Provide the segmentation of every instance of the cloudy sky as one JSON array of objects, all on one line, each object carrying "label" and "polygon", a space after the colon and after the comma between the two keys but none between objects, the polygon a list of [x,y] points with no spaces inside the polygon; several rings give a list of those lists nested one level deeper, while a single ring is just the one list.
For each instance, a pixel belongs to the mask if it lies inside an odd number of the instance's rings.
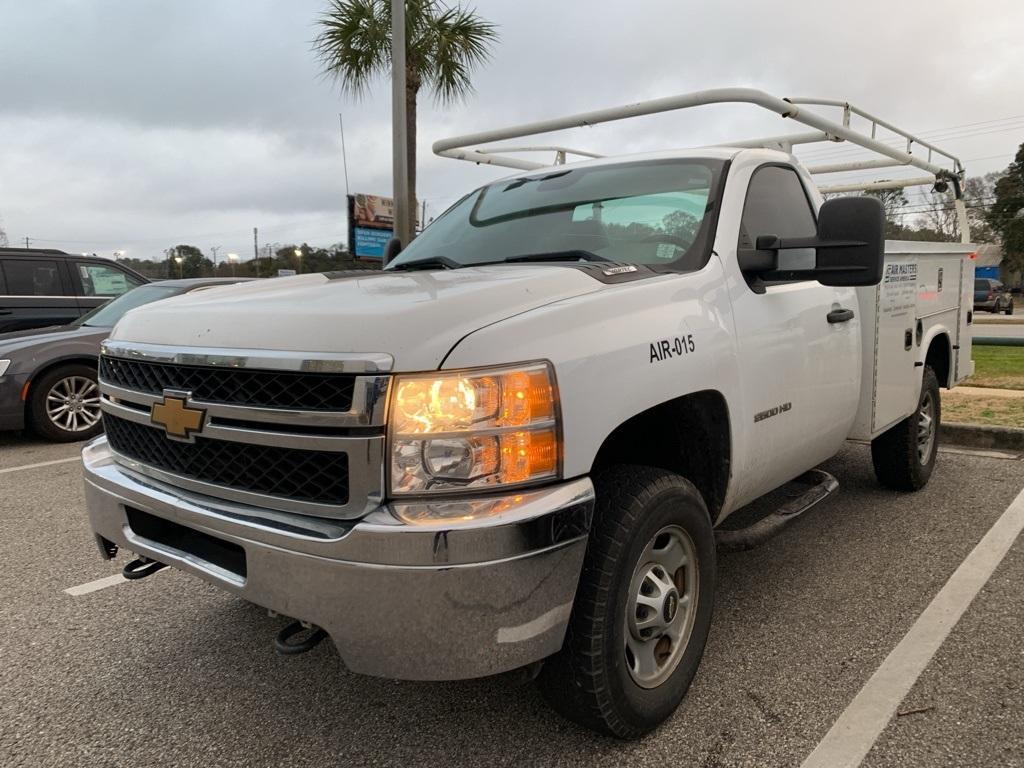
[{"label": "cloudy sky", "polygon": [[[183,243],[252,255],[252,227],[259,226],[261,241],[326,245],[345,240],[344,182],[338,113],[344,114],[351,191],[390,194],[390,89],[383,81],[362,101],[342,96],[336,86],[320,77],[309,47],[324,0],[0,0],[0,218],[12,244],[29,236],[33,246],[108,254],[122,249],[139,258],[160,258],[164,248]],[[965,160],[970,176],[1005,167],[1024,138],[1024,5],[1018,0],[920,0],[847,2],[796,0],[780,3],[674,0],[480,0],[477,11],[500,26],[501,39],[491,63],[476,76],[477,92],[466,103],[444,108],[421,96],[419,194],[434,216],[462,193],[503,172],[433,157],[428,147],[439,137],[699,89],[737,85],[760,87],[778,95],[843,98],[951,149]],[[706,107],[694,111],[584,129],[558,139],[604,153],[689,146],[794,130],[780,118],[741,107]],[[807,158],[835,160],[859,156],[845,145],[819,145],[802,152]]]}]

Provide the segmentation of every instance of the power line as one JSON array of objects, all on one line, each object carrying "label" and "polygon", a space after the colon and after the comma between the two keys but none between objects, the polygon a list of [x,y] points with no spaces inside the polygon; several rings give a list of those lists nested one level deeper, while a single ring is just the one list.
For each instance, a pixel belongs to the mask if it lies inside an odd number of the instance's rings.
[{"label": "power line", "polygon": [[[848,174],[856,171],[850,171],[833,174],[829,174],[830,179],[828,183],[822,183],[826,186],[829,184],[852,184],[862,182],[880,181],[877,173],[866,176],[849,177]],[[964,163],[997,158],[1011,158],[1015,157],[1015,153],[993,155],[984,157],[967,159],[963,160]],[[897,175],[884,180],[897,181],[901,178],[912,178],[912,176],[904,175],[903,176]],[[910,168],[898,167],[894,167],[894,170],[911,170]],[[920,192],[914,191],[913,194],[923,194]],[[806,162],[802,157],[801,162]]]},{"label": "power line", "polygon": [[[1017,115],[991,120],[932,129],[917,133],[918,138],[926,139],[931,142],[945,138],[961,138],[955,135],[947,136],[938,135],[948,133],[955,134],[960,133],[962,129],[983,126],[987,128],[996,128],[995,123],[1017,122],[1024,120],[1024,115]],[[806,154],[810,156],[820,156],[836,153],[836,148],[824,148],[811,149]],[[877,139],[882,142],[893,146],[906,143],[906,138],[895,136]],[[978,134],[983,136],[982,132],[968,131],[962,135],[967,136]],[[999,126],[998,130],[1013,130],[1015,126]],[[846,150],[859,150],[859,147],[845,147]]]},{"label": "power line", "polygon": [[[819,162],[824,160],[847,159],[854,162],[859,159],[873,157],[873,155],[857,154],[864,151],[861,147],[853,146],[848,146],[837,149],[831,149],[818,154],[804,153],[801,157],[806,161]],[[972,132],[959,135],[943,136],[936,139],[942,141],[953,141],[1009,131],[1024,130],[1024,122],[1010,126],[990,131]],[[882,143],[895,147],[902,146],[906,142],[901,140],[881,139]],[[940,154],[938,160],[949,160]]]}]

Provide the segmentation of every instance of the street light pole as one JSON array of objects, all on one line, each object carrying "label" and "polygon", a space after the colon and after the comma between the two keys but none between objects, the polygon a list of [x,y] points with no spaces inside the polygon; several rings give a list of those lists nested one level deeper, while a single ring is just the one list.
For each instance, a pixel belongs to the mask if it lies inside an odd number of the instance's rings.
[{"label": "street light pole", "polygon": [[404,0],[391,0],[392,18],[392,96],[393,182],[395,235],[405,247],[411,242],[413,234],[410,230],[410,206],[408,164],[408,149],[406,97],[406,32]]}]

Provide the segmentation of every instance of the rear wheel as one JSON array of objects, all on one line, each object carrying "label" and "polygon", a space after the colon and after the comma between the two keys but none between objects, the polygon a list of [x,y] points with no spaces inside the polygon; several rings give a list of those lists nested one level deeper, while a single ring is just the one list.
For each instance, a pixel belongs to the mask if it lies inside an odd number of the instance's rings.
[{"label": "rear wheel", "polygon": [[655,728],[673,713],[688,689],[698,667],[710,628],[715,576],[715,546],[710,518],[699,492],[684,478],[656,468],[619,466],[596,476],[597,502],[592,531],[570,624],[562,651],[546,661],[539,678],[541,689],[551,706],[568,719],[619,738],[636,738]]},{"label": "rear wheel", "polygon": [[102,431],[99,394],[95,367],[82,364],[72,364],[59,367],[45,374],[33,383],[29,398],[29,411],[31,427],[35,433],[46,439],[59,442],[69,442],[90,439]]},{"label": "rear wheel", "polygon": [[941,420],[941,405],[938,380],[933,370],[926,365],[923,374],[918,406],[914,413],[872,441],[871,448],[873,465],[877,479],[883,486],[903,491],[917,491],[928,482],[935,465]]}]

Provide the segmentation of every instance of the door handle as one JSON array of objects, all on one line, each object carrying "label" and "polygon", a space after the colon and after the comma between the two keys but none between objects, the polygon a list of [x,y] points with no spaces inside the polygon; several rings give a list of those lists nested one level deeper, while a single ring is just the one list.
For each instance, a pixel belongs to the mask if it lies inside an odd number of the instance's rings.
[{"label": "door handle", "polygon": [[13,310],[0,309],[0,315],[9,315],[13,314]]},{"label": "door handle", "polygon": [[854,318],[854,311],[850,309],[838,308],[830,311],[827,315],[827,320],[829,324],[833,324],[846,322]]}]

